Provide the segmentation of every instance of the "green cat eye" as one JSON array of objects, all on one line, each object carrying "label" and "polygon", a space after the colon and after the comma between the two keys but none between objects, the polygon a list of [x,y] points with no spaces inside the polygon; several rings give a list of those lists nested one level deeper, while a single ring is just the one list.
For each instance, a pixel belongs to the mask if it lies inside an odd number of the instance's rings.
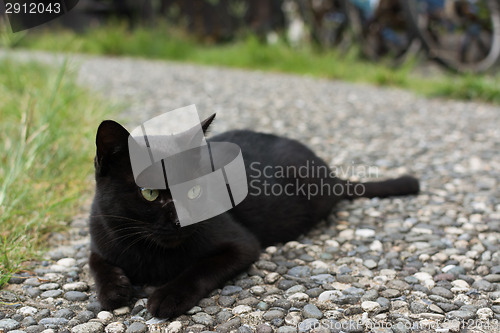
[{"label": "green cat eye", "polygon": [[153,201],[157,199],[159,195],[159,190],[153,189],[151,189],[141,188],[141,193],[144,198],[149,201]]}]

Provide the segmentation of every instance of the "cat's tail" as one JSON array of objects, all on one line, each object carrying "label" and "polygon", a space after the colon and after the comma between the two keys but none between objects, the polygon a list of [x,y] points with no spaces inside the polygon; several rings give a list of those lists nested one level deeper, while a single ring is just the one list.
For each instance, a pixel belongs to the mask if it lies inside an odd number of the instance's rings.
[{"label": "cat's tail", "polygon": [[420,190],[419,180],[411,176],[403,176],[398,178],[388,179],[383,181],[371,182],[355,182],[345,181],[345,199],[354,199],[362,197],[371,198],[378,197],[383,198],[385,197],[417,194]]}]

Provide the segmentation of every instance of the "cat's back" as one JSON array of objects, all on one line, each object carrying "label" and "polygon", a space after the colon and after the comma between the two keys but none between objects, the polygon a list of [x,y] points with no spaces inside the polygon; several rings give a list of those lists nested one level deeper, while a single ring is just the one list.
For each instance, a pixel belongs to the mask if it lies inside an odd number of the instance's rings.
[{"label": "cat's back", "polygon": [[210,142],[231,142],[237,144],[241,149],[246,166],[252,162],[261,162],[270,165],[288,165],[298,161],[302,161],[307,159],[316,158],[315,154],[307,147],[296,140],[267,133],[256,132],[251,130],[232,130],[217,135],[207,140]]}]

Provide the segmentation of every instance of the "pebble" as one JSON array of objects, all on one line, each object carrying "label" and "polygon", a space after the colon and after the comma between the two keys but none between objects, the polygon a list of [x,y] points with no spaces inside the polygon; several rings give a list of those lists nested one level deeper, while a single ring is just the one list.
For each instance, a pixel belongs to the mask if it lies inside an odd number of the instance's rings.
[{"label": "pebble", "polygon": [[37,313],[39,311],[35,308],[30,306],[24,306],[17,310],[17,313],[19,313],[24,316],[31,316]]},{"label": "pebble", "polygon": [[374,312],[380,309],[381,307],[382,306],[378,303],[373,301],[365,301],[361,303],[361,306],[364,311],[370,312]]},{"label": "pebble", "polygon": [[232,309],[232,313],[235,315],[239,315],[253,311],[251,310],[253,309],[249,306],[245,305],[239,305]]},{"label": "pebble", "polygon": [[273,329],[272,328],[269,324],[265,323],[263,324],[261,324],[257,325],[256,329],[256,333],[273,333]]},{"label": "pebble", "polygon": [[60,287],[58,283],[45,283],[40,285],[39,284],[38,288],[43,291],[58,289]]},{"label": "pebble", "polygon": [[222,289],[221,294],[223,296],[230,296],[236,294],[237,294],[242,291],[242,288],[238,286],[234,286],[228,285]]},{"label": "pebble", "polygon": [[88,299],[88,295],[85,293],[78,291],[68,291],[64,294],[64,298],[68,300],[69,301],[84,301]]},{"label": "pebble", "polygon": [[104,326],[101,322],[92,321],[91,322],[80,324],[75,326],[71,329],[71,333],[100,333],[104,332]]},{"label": "pebble", "polygon": [[355,235],[358,237],[365,238],[369,238],[374,237],[376,233],[375,230],[371,229],[358,229],[355,231]]},{"label": "pebble", "polygon": [[60,297],[63,293],[63,291],[61,290],[49,290],[41,293],[40,296],[42,298],[55,298]]},{"label": "pebble", "polygon": [[233,304],[234,304],[236,300],[234,297],[228,296],[220,296],[218,300],[219,305],[223,307],[229,307]]},{"label": "pebble", "polygon": [[120,316],[125,315],[130,313],[130,308],[128,306],[124,306],[113,310],[113,314],[117,316]]},{"label": "pebble", "polygon": [[54,318],[48,317],[50,318],[44,318],[39,321],[39,324],[47,327],[54,326],[58,326],[56,327],[62,326],[68,323],[68,319],[64,318]]},{"label": "pebble", "polygon": [[308,266],[297,266],[290,269],[289,269],[287,274],[296,277],[307,277],[311,275],[311,268]]},{"label": "pebble", "polygon": [[77,281],[79,282],[68,283],[63,285],[62,289],[65,291],[81,291],[79,292],[87,291],[89,288],[88,284],[85,282]]},{"label": "pebble", "polygon": [[433,294],[436,295],[449,299],[453,299],[454,296],[452,292],[449,290],[445,288],[441,287],[436,287],[431,290],[432,295]]},{"label": "pebble", "polygon": [[263,314],[262,318],[269,322],[270,321],[274,319],[280,319],[284,317],[285,315],[285,313],[283,311],[279,310],[270,310]]},{"label": "pebble", "polygon": [[323,317],[323,313],[314,305],[312,304],[308,304],[304,306],[303,310],[303,314],[304,318],[311,318],[320,319]]},{"label": "pebble", "polygon": [[76,265],[76,260],[73,258],[63,258],[57,261],[57,265],[64,267],[68,267],[68,268]]},{"label": "pebble", "polygon": [[126,327],[123,323],[119,322],[112,322],[105,327],[105,333],[123,333],[126,331]]},{"label": "pebble", "polygon": [[373,269],[377,267],[378,266],[377,262],[371,259],[367,259],[369,260],[365,260],[363,264],[365,264],[363,265],[369,269]]},{"label": "pebble", "polygon": [[56,311],[54,315],[54,317],[59,318],[64,318],[68,320],[74,317],[75,315],[75,313],[70,309],[61,309],[57,311]]},{"label": "pebble", "polygon": [[216,331],[222,333],[229,333],[230,331],[235,329],[241,325],[241,320],[239,317],[235,317],[235,318],[228,320],[228,321],[217,326]]},{"label": "pebble", "polygon": [[19,328],[21,326],[20,323],[12,319],[8,318],[4,319],[1,319],[0,322],[0,330],[9,331]]},{"label": "pebble", "polygon": [[214,324],[214,319],[208,314],[204,312],[198,312],[192,316],[192,319],[195,323],[200,324],[207,326],[213,326]]},{"label": "pebble", "polygon": [[110,322],[113,317],[113,314],[110,312],[106,311],[102,311],[97,314],[97,318],[101,320],[105,323],[106,323]]},{"label": "pebble", "polygon": [[449,319],[468,320],[471,319],[475,317],[475,313],[471,311],[457,310],[455,311],[451,311],[446,314],[446,317]]}]

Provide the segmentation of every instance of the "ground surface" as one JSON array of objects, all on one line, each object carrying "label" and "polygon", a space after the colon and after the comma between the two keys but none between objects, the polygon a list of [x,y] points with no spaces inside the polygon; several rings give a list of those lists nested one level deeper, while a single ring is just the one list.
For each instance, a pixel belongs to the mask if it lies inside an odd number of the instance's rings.
[{"label": "ground surface", "polygon": [[[108,116],[125,122],[129,130],[158,114],[194,103],[204,117],[217,111],[217,121],[213,124],[212,134],[233,128],[246,128],[285,135],[302,140],[328,162],[343,178],[383,178],[409,173],[421,178],[422,190],[419,196],[346,202],[338,206],[329,219],[296,241],[265,249],[259,261],[246,272],[209,295],[187,314],[169,321],[157,321],[144,310],[144,299],[112,313],[100,311],[87,267],[88,241],[86,216],[75,217],[70,235],[59,235],[62,245],[47,253],[46,260],[35,267],[33,276],[15,276],[0,294],[0,329],[39,332],[44,330],[80,332],[140,332],[150,331],[291,332],[500,332],[500,197],[497,187],[500,180],[500,110],[497,106],[420,98],[403,91],[291,76],[138,60],[111,58],[73,57],[70,64],[78,71],[80,81],[108,99],[119,103],[123,112]],[[37,58],[48,62],[61,61],[50,55],[36,54]]]}]

